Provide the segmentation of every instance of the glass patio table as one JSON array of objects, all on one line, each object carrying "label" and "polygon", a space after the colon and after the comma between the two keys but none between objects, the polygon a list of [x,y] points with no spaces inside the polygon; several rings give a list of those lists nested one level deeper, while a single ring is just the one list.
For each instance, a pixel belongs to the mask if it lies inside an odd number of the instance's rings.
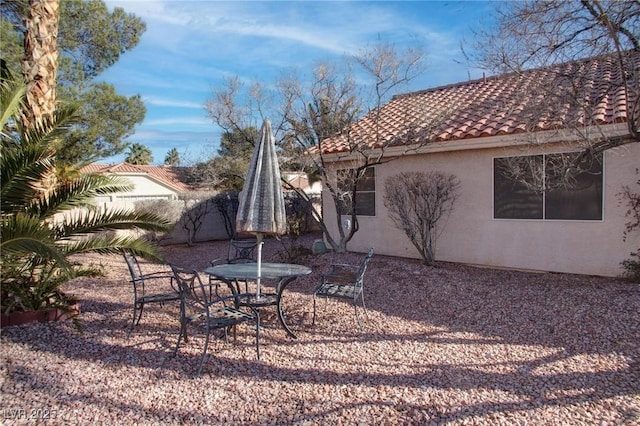
[{"label": "glass patio table", "polygon": [[[277,280],[276,289],[275,293],[271,292],[261,292],[259,296],[254,292],[247,302],[240,302],[236,300],[236,306],[250,305],[255,308],[271,306],[276,306],[279,320],[286,332],[293,338],[297,337],[285,321],[282,306],[282,295],[287,286],[298,277],[310,274],[313,271],[309,267],[297,264],[275,263],[261,263],[261,280]],[[239,281],[257,280],[258,276],[258,265],[255,261],[250,263],[222,264],[206,268],[204,272],[214,278],[225,282],[230,289],[235,294],[243,293],[240,288]]]}]

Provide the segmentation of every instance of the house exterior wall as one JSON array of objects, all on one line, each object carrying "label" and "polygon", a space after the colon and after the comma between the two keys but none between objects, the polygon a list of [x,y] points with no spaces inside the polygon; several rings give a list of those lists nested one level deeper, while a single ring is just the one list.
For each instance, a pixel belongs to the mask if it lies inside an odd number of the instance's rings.
[{"label": "house exterior wall", "polygon": [[[461,180],[461,189],[454,210],[437,242],[435,253],[437,260],[500,267],[595,275],[616,276],[623,272],[619,263],[638,247],[640,237],[636,233],[623,242],[624,224],[629,221],[617,195],[624,185],[633,185],[638,178],[636,170],[640,165],[640,144],[632,143],[605,153],[603,191],[603,221],[517,220],[493,219],[493,159],[499,157],[536,154],[541,152],[527,151],[517,147],[502,147],[436,152],[406,156],[376,167],[376,213],[374,217],[359,216],[359,230],[347,246],[350,251],[365,252],[371,246],[380,254],[412,258],[419,258],[419,254],[404,233],[396,228],[389,216],[383,200],[385,180],[401,171],[440,171],[456,175]],[[333,223],[335,208],[327,194],[323,194],[323,209],[331,234],[337,236],[337,224]],[[555,146],[556,151],[566,151],[566,147]],[[547,146],[545,152],[553,152],[553,147]]]},{"label": "house exterior wall", "polygon": [[127,205],[132,202],[144,200],[157,199],[166,199],[168,200],[177,199],[177,191],[154,180],[145,175],[117,175],[126,179],[133,185],[133,189],[128,192],[120,192],[97,198],[95,202],[102,203],[118,203],[121,205]]},{"label": "house exterior wall", "polygon": [[[184,201],[178,200],[178,191],[146,175],[128,174],[116,174],[120,177],[125,178],[134,186],[130,192],[122,192],[96,197],[95,201],[98,206],[105,210],[122,209],[134,209],[136,202],[159,200],[168,200],[180,204],[184,209]],[[224,220],[219,212],[213,209],[203,218],[203,222],[196,236],[196,242],[229,239],[224,226]],[[159,243],[163,245],[187,243],[188,239],[187,232],[177,223],[171,232],[163,236]]]}]

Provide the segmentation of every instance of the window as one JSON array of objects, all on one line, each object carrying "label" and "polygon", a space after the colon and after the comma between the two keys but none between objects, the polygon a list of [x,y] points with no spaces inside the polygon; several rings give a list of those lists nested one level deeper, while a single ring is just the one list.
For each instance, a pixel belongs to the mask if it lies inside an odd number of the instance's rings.
[{"label": "window", "polygon": [[581,166],[582,171],[576,174],[569,184],[561,184],[563,167],[574,159],[576,154],[551,154],[531,156],[499,158],[494,158],[494,218],[505,219],[583,220],[602,220],[603,190],[603,160],[601,154],[589,163]]},{"label": "window", "polygon": [[361,176],[357,177],[358,169],[346,169],[338,170],[337,176],[338,180],[338,187],[341,197],[338,207],[340,214],[347,215],[351,214],[354,204],[351,199],[352,193],[353,182],[357,180],[356,188],[355,213],[360,216],[375,216],[375,175],[373,167],[368,167]]}]

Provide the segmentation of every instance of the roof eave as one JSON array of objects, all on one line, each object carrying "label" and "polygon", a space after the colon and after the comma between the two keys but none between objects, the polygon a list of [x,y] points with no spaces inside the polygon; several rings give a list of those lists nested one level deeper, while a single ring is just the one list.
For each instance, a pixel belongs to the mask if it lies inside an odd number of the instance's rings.
[{"label": "roof eave", "polygon": [[[579,130],[571,129],[562,129],[545,131],[514,133],[502,135],[471,138],[429,143],[420,147],[401,146],[385,148],[384,158],[389,158],[407,155],[413,155],[446,152],[525,146],[536,146],[564,142],[579,142],[585,133],[591,132],[605,138],[623,137],[629,135],[627,122],[604,125],[590,126]],[[361,153],[338,152],[324,155],[324,161],[331,162],[353,161],[362,157]]]}]

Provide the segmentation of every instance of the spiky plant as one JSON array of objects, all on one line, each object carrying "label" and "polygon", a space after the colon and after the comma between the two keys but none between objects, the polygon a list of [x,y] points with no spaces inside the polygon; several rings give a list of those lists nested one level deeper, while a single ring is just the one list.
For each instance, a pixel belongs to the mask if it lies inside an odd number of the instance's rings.
[{"label": "spiky plant", "polygon": [[5,80],[0,86],[0,136],[1,140],[0,163],[0,202],[1,222],[0,265],[2,269],[2,313],[63,306],[69,301],[59,290],[60,286],[71,278],[90,272],[69,262],[70,256],[90,252],[110,254],[129,250],[144,258],[161,259],[157,246],[141,239],[103,231],[135,229],[154,231],[166,231],[169,225],[162,217],[146,212],[142,213],[125,210],[104,211],[95,207],[92,202],[96,196],[129,190],[131,186],[127,181],[119,178],[90,174],[82,174],[67,167],[63,178],[57,175],[55,152],[74,120],[74,111],[68,108],[60,108],[52,115],[28,127],[22,125],[20,115],[24,86]]}]

